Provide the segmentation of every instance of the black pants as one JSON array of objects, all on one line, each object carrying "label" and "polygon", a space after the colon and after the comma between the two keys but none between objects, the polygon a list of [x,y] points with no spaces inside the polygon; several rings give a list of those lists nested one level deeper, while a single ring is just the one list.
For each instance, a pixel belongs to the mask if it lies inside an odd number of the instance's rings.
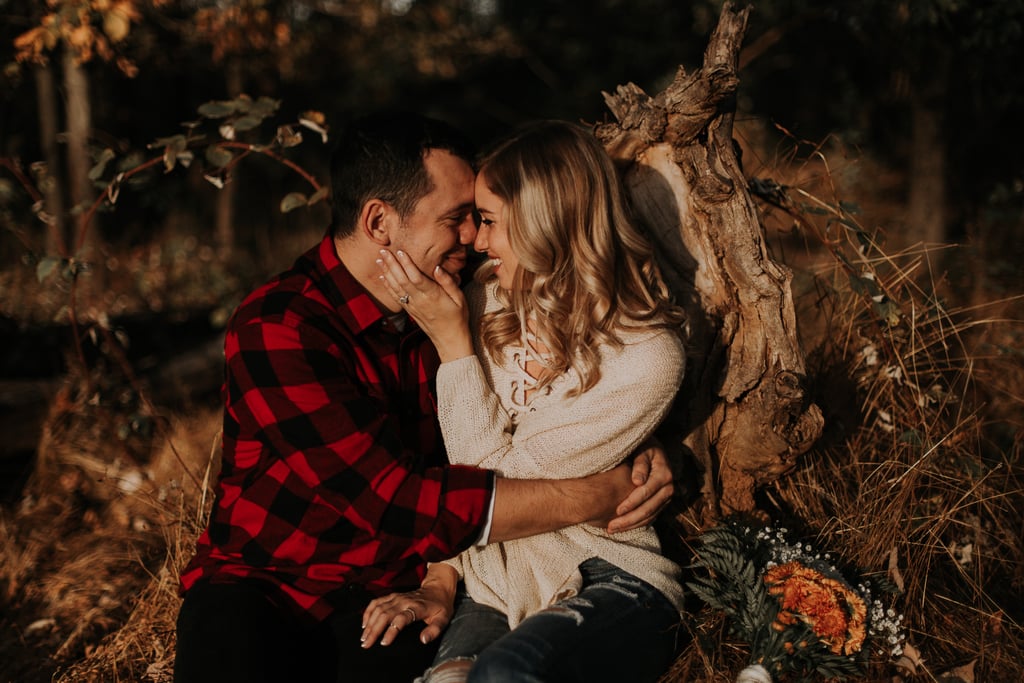
[{"label": "black pants", "polygon": [[363,650],[360,644],[362,610],[337,613],[319,625],[309,625],[271,602],[257,584],[218,584],[200,583],[187,593],[177,619],[177,646],[174,675],[174,683],[251,683],[287,682],[343,683],[365,681],[379,683],[409,683],[427,668],[436,653],[436,642],[425,646],[418,641],[420,627],[405,629],[391,645]]}]

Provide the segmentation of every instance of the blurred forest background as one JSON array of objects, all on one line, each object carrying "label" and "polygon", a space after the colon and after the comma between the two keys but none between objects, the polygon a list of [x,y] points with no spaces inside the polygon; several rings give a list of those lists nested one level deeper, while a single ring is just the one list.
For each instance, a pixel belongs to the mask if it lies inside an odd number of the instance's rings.
[{"label": "blurred forest background", "polygon": [[[322,191],[332,131],[356,114],[382,107],[411,108],[455,122],[481,144],[525,119],[554,118],[597,122],[609,117],[601,94],[629,81],[656,95],[681,67],[696,69],[722,6],[718,0],[57,0],[0,0],[0,552],[0,680],[163,680],[168,680],[175,562],[189,552],[217,428],[222,324],[243,295],[319,239],[329,217]],[[921,439],[942,443],[958,463],[938,462],[930,486],[883,510],[919,530],[921,519],[990,534],[988,555],[973,535],[974,556],[963,562],[963,537],[922,532],[908,544],[933,548],[919,578],[922,594],[947,574],[964,585],[948,592],[968,618],[939,601],[948,623],[938,625],[928,597],[910,611],[932,667],[909,673],[927,681],[976,661],[990,681],[1021,674],[1021,542],[1019,533],[1021,393],[1024,197],[1024,0],[757,0],[742,51],[735,132],[775,257],[793,268],[805,342],[823,392],[828,436],[808,466],[856,486],[849,451],[907,448],[911,462],[921,456]],[[840,213],[882,249],[872,263],[897,303],[938,310],[942,331],[920,343],[943,356],[918,384],[944,392],[927,430],[870,429],[900,420],[875,380],[864,381],[863,310],[834,305],[823,315],[823,285],[842,237],[823,215]],[[856,509],[858,491],[832,492],[831,504],[798,503],[815,475],[805,470],[766,500],[816,530],[843,528],[843,500]],[[157,486],[145,503],[123,500],[158,478],[161,457],[188,470],[173,487],[193,490],[183,502]],[[684,677],[712,679],[713,647],[699,637]],[[873,537],[866,563],[875,562],[893,541]],[[773,187],[808,199],[780,208]],[[121,629],[132,618],[144,620],[149,631]]]}]

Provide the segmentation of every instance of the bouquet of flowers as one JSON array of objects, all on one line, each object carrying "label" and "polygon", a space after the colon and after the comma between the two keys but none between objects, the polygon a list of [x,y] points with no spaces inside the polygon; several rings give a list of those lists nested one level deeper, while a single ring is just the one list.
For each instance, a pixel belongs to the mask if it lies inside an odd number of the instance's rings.
[{"label": "bouquet of flowers", "polygon": [[904,638],[901,616],[872,595],[872,585],[866,580],[849,581],[831,562],[829,555],[820,555],[809,545],[790,542],[786,529],[748,526],[737,520],[728,520],[702,534],[694,568],[708,571],[686,585],[712,608],[725,612],[732,632],[750,646],[750,665],[740,673],[736,683],[770,683],[775,676],[790,673],[806,678],[815,673],[826,678],[842,679],[862,674],[871,652],[898,658]]}]

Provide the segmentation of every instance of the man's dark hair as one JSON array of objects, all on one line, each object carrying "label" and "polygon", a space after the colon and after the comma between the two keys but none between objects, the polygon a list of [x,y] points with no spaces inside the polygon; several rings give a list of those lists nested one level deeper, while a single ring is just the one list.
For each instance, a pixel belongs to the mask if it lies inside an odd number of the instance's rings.
[{"label": "man's dark hair", "polygon": [[369,199],[378,198],[390,203],[403,218],[411,213],[417,201],[433,189],[422,159],[432,149],[448,151],[472,164],[475,150],[468,138],[450,124],[411,112],[378,112],[352,121],[340,138],[331,156],[332,223],[330,230],[332,237],[345,238],[353,232],[363,206]]}]

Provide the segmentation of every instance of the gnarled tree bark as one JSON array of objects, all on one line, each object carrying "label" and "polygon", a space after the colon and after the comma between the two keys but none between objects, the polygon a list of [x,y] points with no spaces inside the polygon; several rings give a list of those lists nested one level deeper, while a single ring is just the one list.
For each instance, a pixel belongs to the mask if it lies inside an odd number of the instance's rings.
[{"label": "gnarled tree bark", "polygon": [[704,56],[703,67],[689,75],[680,67],[672,84],[653,98],[631,83],[604,97],[617,122],[598,125],[594,131],[623,169],[624,180],[637,214],[653,236],[663,269],[688,312],[690,341],[687,375],[680,395],[684,409],[679,411],[683,444],[693,453],[703,473],[696,509],[698,523],[708,525],[723,514],[753,510],[755,489],[784,475],[820,435],[824,422],[819,409],[808,401],[803,386],[805,365],[797,333],[788,269],[772,260],[765,245],[761,223],[740,166],[732,138],[739,51],[749,11],[726,3]]}]

